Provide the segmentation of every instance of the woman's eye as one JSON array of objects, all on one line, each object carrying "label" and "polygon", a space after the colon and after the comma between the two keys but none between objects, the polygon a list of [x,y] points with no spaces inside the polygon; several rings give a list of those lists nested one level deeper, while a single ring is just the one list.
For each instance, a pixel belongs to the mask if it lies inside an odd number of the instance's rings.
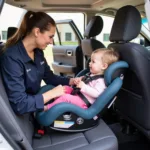
[{"label": "woman's eye", "polygon": [[55,36],[53,35],[48,37],[50,38],[51,39]]}]

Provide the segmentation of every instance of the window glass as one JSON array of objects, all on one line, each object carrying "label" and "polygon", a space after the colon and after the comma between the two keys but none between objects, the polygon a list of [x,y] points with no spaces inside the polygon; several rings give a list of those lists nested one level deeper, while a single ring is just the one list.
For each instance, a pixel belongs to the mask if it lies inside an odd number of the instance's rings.
[{"label": "window glass", "polygon": [[72,39],[72,33],[70,32],[66,32],[65,35],[65,41],[71,41]]},{"label": "window glass", "polygon": [[79,30],[82,36],[84,32],[84,14],[82,13],[48,13],[55,21],[59,20],[63,20],[72,19],[76,25]]},{"label": "window glass", "polygon": [[108,42],[109,40],[109,38],[110,34],[105,34],[104,32],[103,37],[103,41]]},{"label": "window glass", "polygon": [[1,30],[2,34],[1,40],[7,40],[7,31],[2,31]]},{"label": "window glass", "polygon": [[[61,43],[61,45],[78,45],[78,40],[75,33],[71,27],[68,23],[63,23],[61,24],[57,24],[58,33],[55,33],[54,40],[55,45],[60,45],[60,42],[58,37],[60,37]],[[48,13],[55,21],[59,20],[59,21],[63,20],[72,19],[76,25],[82,35],[83,35],[84,29],[84,17],[83,13]]]},{"label": "window glass", "polygon": [[147,18],[142,18],[142,25],[146,28],[147,28],[148,31],[149,29],[148,22]]},{"label": "window glass", "polygon": [[60,41],[58,35],[58,34],[61,35],[61,32],[58,33],[56,30],[54,37],[54,45],[60,45]]},{"label": "window glass", "polygon": [[[141,35],[143,34],[139,34],[136,38],[131,41],[131,42],[139,44],[145,46],[145,38]],[[148,33],[148,35],[149,35],[149,31],[148,22],[147,18],[142,18],[142,28],[144,32],[144,33]],[[149,37],[149,36],[148,36],[148,37]]]},{"label": "window glass", "polygon": [[18,27],[20,24],[20,19],[22,19],[22,17],[26,11],[25,9],[20,8],[12,6],[8,4],[4,3],[4,4],[0,17],[0,24],[1,22],[0,29],[1,41],[5,42],[7,39],[7,33],[8,27]]},{"label": "window glass", "polygon": [[59,34],[60,39],[61,41],[61,45],[78,45],[78,38],[77,40],[76,35],[75,33],[71,27],[70,24],[66,23],[62,24],[58,24],[57,23],[58,34],[57,33],[55,34],[54,41],[55,45],[58,45],[59,44],[59,40],[58,35]]}]

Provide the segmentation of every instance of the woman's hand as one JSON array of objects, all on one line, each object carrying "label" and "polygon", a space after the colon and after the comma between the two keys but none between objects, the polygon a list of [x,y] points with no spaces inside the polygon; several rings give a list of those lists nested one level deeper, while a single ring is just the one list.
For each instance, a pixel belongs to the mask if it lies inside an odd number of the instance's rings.
[{"label": "woman's hand", "polygon": [[65,88],[61,85],[59,85],[57,86],[51,90],[53,93],[54,98],[57,97],[61,96],[61,95],[65,94]]},{"label": "woman's hand", "polygon": [[65,94],[65,88],[61,85],[56,86],[58,87],[53,88],[53,89],[48,91],[41,95],[43,95],[44,104],[53,99],[54,98],[58,97],[64,94]]},{"label": "woman's hand", "polygon": [[76,85],[82,80],[83,76],[79,77],[73,78],[70,78],[69,85]]}]

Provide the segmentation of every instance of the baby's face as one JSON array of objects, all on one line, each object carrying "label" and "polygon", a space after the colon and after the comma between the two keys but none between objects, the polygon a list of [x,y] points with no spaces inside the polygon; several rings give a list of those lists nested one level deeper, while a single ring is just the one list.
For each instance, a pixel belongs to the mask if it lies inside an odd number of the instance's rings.
[{"label": "baby's face", "polygon": [[104,63],[102,61],[103,52],[99,52],[97,53],[93,53],[91,56],[91,60],[89,64],[90,70],[91,73],[94,74],[101,74],[103,71],[104,67]]}]

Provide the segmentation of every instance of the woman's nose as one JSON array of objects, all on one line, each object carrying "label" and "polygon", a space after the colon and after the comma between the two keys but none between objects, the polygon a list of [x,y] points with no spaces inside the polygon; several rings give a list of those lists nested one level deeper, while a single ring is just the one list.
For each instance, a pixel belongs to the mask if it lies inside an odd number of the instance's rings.
[{"label": "woman's nose", "polygon": [[49,44],[53,44],[53,40],[54,41],[52,37],[49,42]]}]

